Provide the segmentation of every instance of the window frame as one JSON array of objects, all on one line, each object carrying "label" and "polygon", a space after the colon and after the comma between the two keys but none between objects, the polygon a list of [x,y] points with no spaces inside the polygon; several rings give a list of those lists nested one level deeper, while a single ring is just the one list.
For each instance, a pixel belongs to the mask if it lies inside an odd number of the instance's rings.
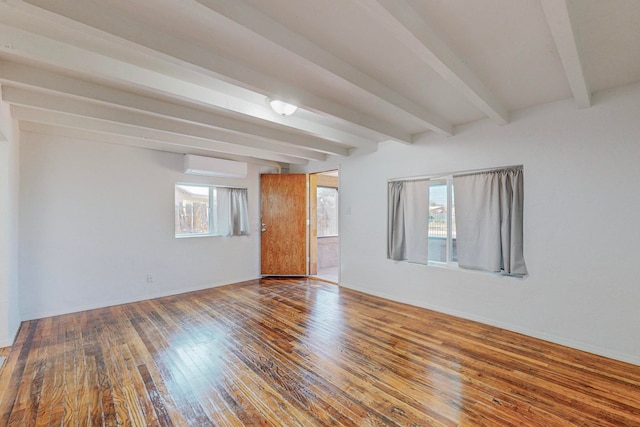
[{"label": "window frame", "polygon": [[447,217],[446,215],[447,225],[446,248],[445,247],[446,257],[445,261],[440,261],[429,259],[427,265],[430,265],[446,267],[458,268],[458,262],[453,260],[452,252],[453,248],[453,209],[454,203],[453,198],[454,194],[453,185],[453,175],[446,175],[448,176],[435,177],[429,179],[430,184],[445,185],[446,187],[446,207]]}]

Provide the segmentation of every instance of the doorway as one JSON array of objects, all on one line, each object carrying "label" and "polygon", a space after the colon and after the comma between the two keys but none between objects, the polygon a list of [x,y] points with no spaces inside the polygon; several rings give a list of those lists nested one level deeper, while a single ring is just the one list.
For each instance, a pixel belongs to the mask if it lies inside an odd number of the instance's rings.
[{"label": "doorway", "polygon": [[310,216],[310,261],[309,265],[310,275],[325,281],[338,284],[339,280],[339,180],[338,169],[325,172],[310,174],[309,196]]}]

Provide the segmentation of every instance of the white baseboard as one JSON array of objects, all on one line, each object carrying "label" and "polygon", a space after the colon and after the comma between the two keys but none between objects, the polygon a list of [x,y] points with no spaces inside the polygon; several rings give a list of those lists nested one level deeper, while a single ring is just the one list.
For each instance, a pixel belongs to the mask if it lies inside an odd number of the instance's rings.
[{"label": "white baseboard", "polygon": [[25,321],[79,312],[89,310],[137,302],[158,298],[192,292],[207,289],[258,279],[258,277],[252,277],[248,278],[240,278],[228,280],[182,289],[176,289],[167,291],[157,292],[134,296],[126,298],[104,301],[83,305],[70,307],[65,309],[41,311],[26,313],[22,314],[22,320]]},{"label": "white baseboard", "polygon": [[383,292],[375,291],[355,285],[341,282],[340,286],[375,296],[410,305],[428,309],[442,313],[500,328],[506,330],[568,347],[589,353],[632,364],[640,366],[640,356],[631,354],[620,353],[609,349],[565,338],[552,335],[542,332],[512,325],[480,316],[435,305],[425,304],[418,301],[402,298]]}]

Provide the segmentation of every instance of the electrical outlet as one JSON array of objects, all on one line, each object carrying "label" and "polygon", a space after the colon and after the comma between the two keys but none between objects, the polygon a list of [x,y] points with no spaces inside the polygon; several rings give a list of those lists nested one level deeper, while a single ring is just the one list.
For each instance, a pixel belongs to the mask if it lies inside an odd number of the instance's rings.
[{"label": "electrical outlet", "polygon": [[151,274],[147,274],[147,275],[146,279],[147,283],[153,283],[153,275]]}]

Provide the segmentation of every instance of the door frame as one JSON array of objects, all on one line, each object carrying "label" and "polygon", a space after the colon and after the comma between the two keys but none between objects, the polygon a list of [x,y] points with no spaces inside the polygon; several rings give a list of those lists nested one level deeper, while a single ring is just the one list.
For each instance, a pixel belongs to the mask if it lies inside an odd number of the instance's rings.
[{"label": "door frame", "polygon": [[[338,195],[340,194],[339,187],[339,168],[318,172],[310,173],[308,181],[309,185],[309,193],[308,197],[309,205],[308,221],[309,225],[308,250],[308,267],[309,275],[317,275],[318,255],[317,243],[318,239],[317,232],[317,187],[330,187],[338,189]],[[326,174],[330,172],[336,172],[336,177]],[[338,237],[340,234],[340,222],[338,219]],[[338,262],[340,262],[340,258],[338,255]]]}]

